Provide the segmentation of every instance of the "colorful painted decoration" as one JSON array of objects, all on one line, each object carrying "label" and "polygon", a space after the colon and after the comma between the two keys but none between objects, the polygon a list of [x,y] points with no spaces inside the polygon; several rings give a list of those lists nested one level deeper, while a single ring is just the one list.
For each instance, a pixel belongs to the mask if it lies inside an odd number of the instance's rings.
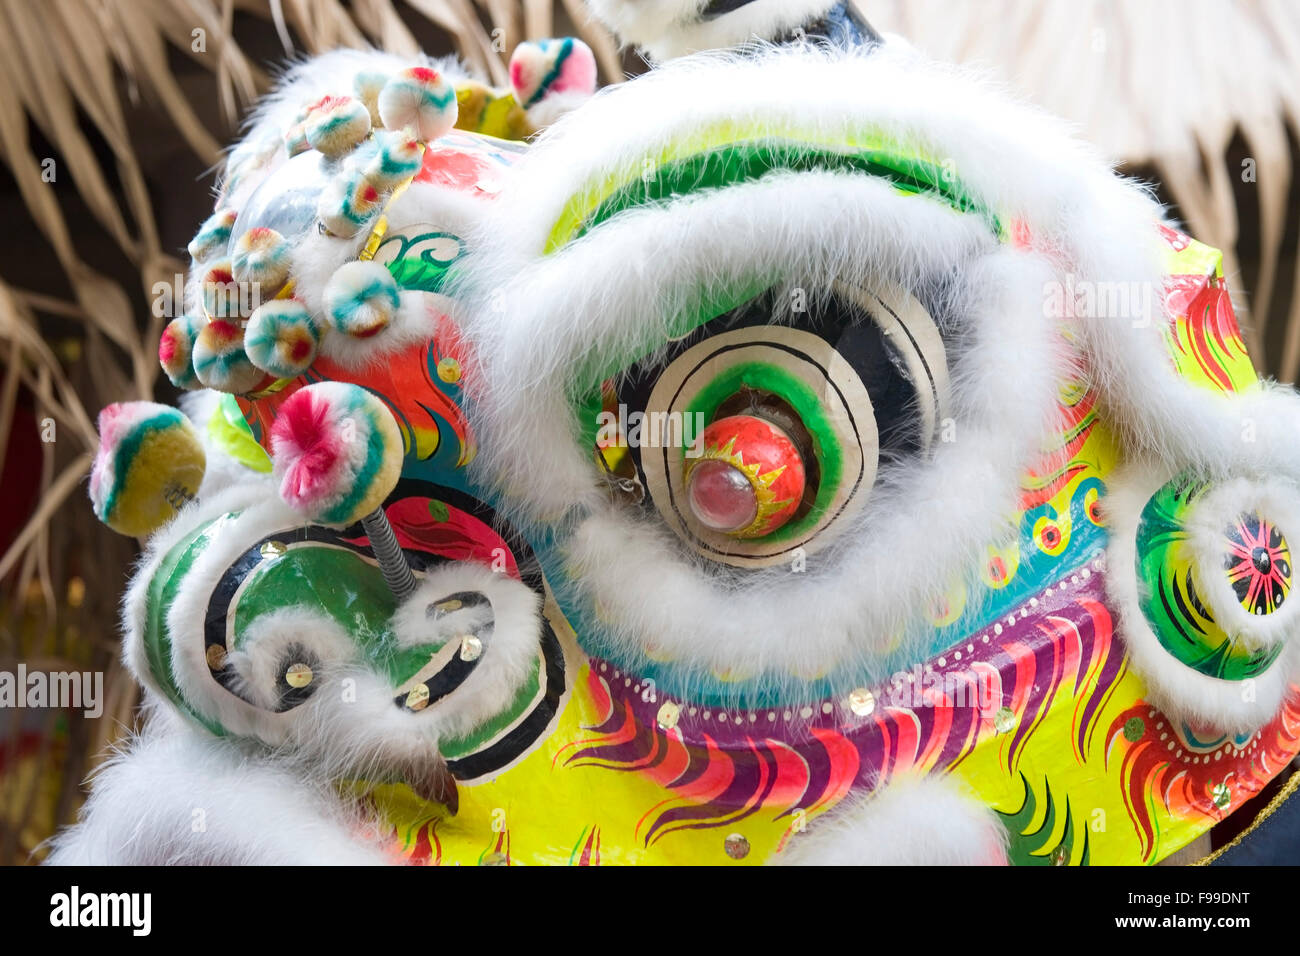
[{"label": "colorful painted decoration", "polygon": [[378,109],[385,127],[390,130],[408,130],[423,143],[433,141],[453,128],[457,115],[457,103],[454,87],[437,71],[427,67],[412,67],[390,79],[379,94]]},{"label": "colorful painted decoration", "polygon": [[683,476],[692,515],[710,530],[743,538],[761,537],[788,522],[804,500],[805,471],[800,452],[788,435],[776,423],[756,415],[740,414],[713,421],[703,432],[701,456],[687,459]]},{"label": "colorful painted decoration", "polygon": [[1224,558],[1224,567],[1239,602],[1248,613],[1259,616],[1270,614],[1279,609],[1292,587],[1292,561],[1288,543],[1274,523],[1254,513],[1240,515],[1236,522],[1227,529],[1226,535],[1230,551]]},{"label": "colorful painted decoration", "polygon": [[379,333],[390,323],[400,304],[398,287],[391,273],[382,266],[370,261],[358,260],[344,265],[334,273],[324,289],[324,309],[334,328],[347,335],[357,338],[367,338]]},{"label": "colorful painted decoration", "polygon": [[91,471],[89,491],[96,516],[115,531],[128,536],[146,536],[166,523],[197,494],[205,472],[205,456],[201,443],[187,417],[177,409],[150,402],[131,402],[109,405],[101,411],[98,420],[100,443]]},{"label": "colorful painted decoration", "polygon": [[[1184,478],[1165,484],[1144,507],[1137,530],[1138,573],[1147,593],[1142,609],[1159,642],[1173,657],[1202,674],[1223,680],[1240,681],[1256,677],[1272,665],[1283,648],[1281,644],[1266,646],[1245,642],[1239,634],[1226,632],[1213,615],[1203,592],[1210,584],[1198,578],[1198,559],[1188,529],[1197,504],[1213,485]],[[1290,556],[1283,536],[1270,522],[1254,514],[1245,514],[1233,526],[1223,529],[1222,554],[1217,561],[1244,606],[1251,614],[1271,614],[1281,603],[1290,587]]]},{"label": "colorful painted decoration", "polygon": [[250,361],[259,368],[278,378],[292,378],[305,372],[315,360],[320,338],[319,331],[304,305],[296,299],[285,299],[265,303],[255,310],[245,331],[244,346]]}]

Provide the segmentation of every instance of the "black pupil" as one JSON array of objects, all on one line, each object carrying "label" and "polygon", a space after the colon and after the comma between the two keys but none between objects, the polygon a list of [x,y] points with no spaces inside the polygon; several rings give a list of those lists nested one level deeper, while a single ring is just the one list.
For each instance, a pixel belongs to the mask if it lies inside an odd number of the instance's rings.
[{"label": "black pupil", "polygon": [[1266,574],[1270,572],[1272,564],[1270,555],[1267,549],[1261,547],[1252,550],[1252,560],[1255,567],[1260,573]]}]

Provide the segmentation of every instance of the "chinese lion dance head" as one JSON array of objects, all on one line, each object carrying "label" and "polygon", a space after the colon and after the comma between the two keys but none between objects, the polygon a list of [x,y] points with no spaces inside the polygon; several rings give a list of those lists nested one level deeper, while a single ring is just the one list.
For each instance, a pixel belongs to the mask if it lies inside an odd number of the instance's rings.
[{"label": "chinese lion dance head", "polygon": [[[1300,532],[1300,399],[1255,375],[1214,252],[1174,228],[1144,188],[1123,179],[1057,121],[870,28],[841,4],[601,3],[604,17],[668,63],[595,96],[592,54],[572,39],[525,46],[515,56],[508,92],[473,83],[452,66],[336,53],[292,72],[230,157],[214,214],[190,246],[189,312],[169,325],[159,355],[176,385],[204,390],[180,411],[139,403],[106,409],[92,495],[105,521],[151,539],[126,601],[127,659],[155,702],[149,729],[105,775],[60,855],[131,856],[112,815],[151,760],[166,763],[178,808],[197,790],[229,787],[236,760],[267,775],[265,804],[332,834],[314,853],[430,862],[1156,862],[1188,844],[1265,786],[1300,749],[1300,627],[1288,541]],[[231,829],[248,859],[261,796]],[[754,35],[780,41],[707,52]],[[294,858],[283,838],[266,859]]]}]

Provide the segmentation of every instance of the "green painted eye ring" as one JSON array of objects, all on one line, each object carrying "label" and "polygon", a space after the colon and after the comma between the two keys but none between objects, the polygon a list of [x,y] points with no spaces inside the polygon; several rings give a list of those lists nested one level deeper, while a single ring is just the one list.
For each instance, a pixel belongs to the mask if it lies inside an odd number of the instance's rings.
[{"label": "green painted eye ring", "polygon": [[1221,494],[1214,483],[1182,476],[1159,488],[1142,509],[1136,531],[1136,572],[1143,587],[1142,612],[1161,646],[1178,661],[1207,676],[1233,682],[1255,678],[1273,666],[1284,646],[1283,640],[1267,641],[1241,627],[1241,613],[1260,619],[1282,612],[1292,584],[1293,571],[1286,537],[1273,518],[1246,502],[1240,511],[1224,514]]}]

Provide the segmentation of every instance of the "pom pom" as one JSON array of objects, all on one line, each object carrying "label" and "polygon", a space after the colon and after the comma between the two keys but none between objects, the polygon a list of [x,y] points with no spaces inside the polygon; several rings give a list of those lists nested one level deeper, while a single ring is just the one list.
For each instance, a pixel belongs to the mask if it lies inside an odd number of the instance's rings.
[{"label": "pom pom", "polygon": [[550,94],[568,94],[593,95],[597,82],[597,70],[594,56],[590,48],[581,40],[569,37],[557,39],[546,39],[518,44],[512,55],[509,66],[510,81],[518,103],[527,110]]},{"label": "pom pom", "polygon": [[376,134],[377,149],[373,157],[365,167],[363,175],[366,181],[381,191],[389,191],[418,172],[422,164],[423,152],[418,140],[405,131],[381,131]]},{"label": "pom pom", "polygon": [[265,303],[255,310],[248,323],[244,338],[244,348],[252,363],[277,378],[293,378],[307,370],[315,359],[319,343],[319,332],[304,305],[297,300],[285,299]]},{"label": "pom pom", "polygon": [[305,122],[305,133],[310,146],[331,159],[340,157],[354,148],[369,134],[371,127],[370,115],[364,104],[351,97],[341,97],[327,96],[313,106]]},{"label": "pom pom", "polygon": [[400,431],[391,413],[377,397],[359,386],[338,382],[325,382],[299,389],[279,407],[271,432],[274,466],[283,499],[292,507],[321,524],[350,525],[379,508],[400,477],[403,449]]},{"label": "pom pom", "polygon": [[192,368],[192,353],[195,342],[206,321],[200,317],[187,314],[171,321],[164,329],[160,339],[158,352],[160,365],[174,386],[181,389],[192,390],[202,387]]},{"label": "pom pom", "polygon": [[284,141],[287,154],[291,158],[309,150],[311,146],[307,134],[307,123],[303,120],[299,120],[290,126],[285,135]]},{"label": "pom pom", "polygon": [[391,273],[383,266],[372,261],[357,261],[346,263],[332,275],[323,292],[324,309],[335,329],[353,337],[363,338],[378,334],[389,324],[400,303],[398,286]]},{"label": "pom pom", "polygon": [[206,465],[203,449],[195,430],[185,415],[173,407],[139,401],[111,405],[102,410],[97,423],[101,441],[91,471],[89,491],[96,516],[114,530],[125,535],[140,536],[149,534],[170,520],[197,492],[202,481]]},{"label": "pom pom", "polygon": [[425,67],[415,67],[404,71],[388,81],[378,97],[378,108],[385,127],[391,130],[409,129],[418,140],[429,142],[443,135],[453,128],[457,117],[458,106],[454,88],[435,70]]},{"label": "pom pom", "polygon": [[370,116],[372,128],[378,128],[383,125],[378,108],[378,97],[389,77],[385,73],[365,71],[356,75],[353,80],[353,88],[354,94],[359,101],[364,104]]},{"label": "pom pom", "polygon": [[201,299],[203,309],[209,321],[220,319],[240,319],[250,314],[253,306],[249,288],[235,280],[231,260],[224,259],[215,262],[205,273],[201,283]]},{"label": "pom pom", "polygon": [[330,234],[342,238],[349,238],[356,235],[379,211],[382,198],[380,191],[355,170],[351,170],[331,180],[322,192],[317,208],[317,216]]},{"label": "pom pom", "polygon": [[289,244],[278,231],[266,227],[256,227],[242,234],[236,242],[232,260],[232,273],[236,282],[256,284],[259,298],[271,298],[283,288],[289,276],[291,250]]},{"label": "pom pom", "polygon": [[229,209],[224,209],[216,212],[203,223],[198,232],[188,245],[188,252],[194,261],[201,264],[219,255],[224,255],[228,247],[231,232],[237,217],[236,211]]},{"label": "pom pom", "polygon": [[237,323],[224,320],[215,320],[203,327],[194,344],[192,360],[197,378],[203,385],[220,391],[238,394],[250,392],[265,378],[264,373],[252,364],[243,347],[243,331]]}]

